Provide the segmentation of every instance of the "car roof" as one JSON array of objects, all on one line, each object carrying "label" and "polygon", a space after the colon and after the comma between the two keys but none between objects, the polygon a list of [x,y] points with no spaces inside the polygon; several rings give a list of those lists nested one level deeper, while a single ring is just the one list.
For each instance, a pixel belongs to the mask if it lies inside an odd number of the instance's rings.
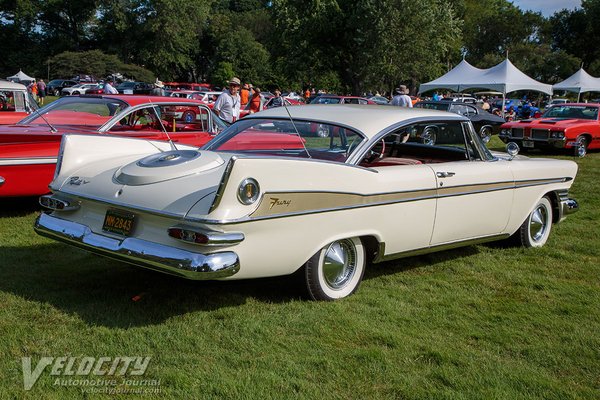
[{"label": "car roof", "polygon": [[[437,118],[468,121],[468,119],[457,114],[437,110],[410,108],[380,105],[347,105],[310,104],[300,106],[286,107],[292,117],[301,120],[311,120],[330,123],[336,125],[344,125],[352,127],[370,138],[392,125],[416,118]],[[268,109],[244,118],[281,118],[290,119],[285,107],[277,107]]]},{"label": "car roof", "polygon": [[26,86],[22,84],[9,81],[1,80],[0,83],[0,90],[6,89],[11,90],[22,90],[22,91],[26,90]]}]

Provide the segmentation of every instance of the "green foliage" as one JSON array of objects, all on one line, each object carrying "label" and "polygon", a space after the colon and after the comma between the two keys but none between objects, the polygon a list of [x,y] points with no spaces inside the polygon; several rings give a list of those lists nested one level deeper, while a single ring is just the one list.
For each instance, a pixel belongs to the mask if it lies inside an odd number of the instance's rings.
[{"label": "green foliage", "polygon": [[230,62],[222,61],[217,66],[214,70],[211,78],[211,82],[217,86],[226,87],[228,82],[231,78],[235,76],[235,73],[232,65]]},{"label": "green foliage", "polygon": [[150,71],[144,68],[134,65],[122,63],[116,56],[105,54],[98,50],[93,50],[85,52],[64,52],[54,57],[49,60],[51,77],[69,77],[81,74],[88,74],[93,75],[99,78],[108,76],[113,73],[120,73],[127,77],[137,80],[149,82],[153,82],[155,78],[154,74]]}]

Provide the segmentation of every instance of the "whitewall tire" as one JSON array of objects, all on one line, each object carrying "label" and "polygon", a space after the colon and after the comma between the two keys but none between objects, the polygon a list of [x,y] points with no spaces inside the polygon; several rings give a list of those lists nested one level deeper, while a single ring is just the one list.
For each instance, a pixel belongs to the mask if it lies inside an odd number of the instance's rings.
[{"label": "whitewall tire", "polygon": [[350,295],[356,291],[362,279],[366,265],[365,248],[360,238],[353,238],[337,240],[324,247],[306,262],[304,270],[306,284],[309,296],[314,300],[320,300],[329,301],[346,297]]},{"label": "whitewall tire", "polygon": [[521,226],[519,230],[520,240],[521,244],[525,247],[542,247],[546,242],[550,234],[552,226],[552,205],[550,201],[547,197],[542,197],[536,205],[533,210]]}]

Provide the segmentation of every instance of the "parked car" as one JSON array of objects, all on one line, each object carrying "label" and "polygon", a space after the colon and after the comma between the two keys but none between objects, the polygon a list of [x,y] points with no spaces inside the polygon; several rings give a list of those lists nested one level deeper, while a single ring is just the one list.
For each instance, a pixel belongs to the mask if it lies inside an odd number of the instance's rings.
[{"label": "parked car", "polygon": [[[465,116],[433,110],[347,105],[309,105],[287,109],[278,106],[239,120],[201,149],[182,146],[172,150],[166,143],[104,136],[65,135],[55,178],[50,186],[54,194],[42,197],[39,202],[52,211],[39,215],[34,228],[40,234],[117,260],[186,278],[230,280],[298,274],[312,299],[331,300],[345,297],[357,290],[367,266],[391,259],[512,237],[526,247],[543,247],[554,225],[579,207],[567,194],[578,169],[573,161],[516,157],[516,145],[509,146],[511,155],[489,152]],[[291,126],[288,110],[294,119],[328,125],[329,138],[307,138],[281,126]]]},{"label": "parked car", "polygon": [[376,104],[385,105],[389,104],[389,100],[385,97],[383,96],[379,96],[376,95],[368,97],[368,99],[376,103]]},{"label": "parked car", "polygon": [[568,103],[550,106],[539,119],[518,121],[506,123],[501,126],[500,139],[506,142],[515,142],[526,149],[566,149],[576,156],[583,157],[587,154],[588,149],[600,149],[600,132],[599,109],[600,105],[587,103]]},{"label": "parked car", "polygon": [[96,88],[93,88],[87,89],[85,94],[91,95],[94,94],[94,95],[101,94],[105,94],[104,87],[105,84],[103,82],[101,83],[97,83],[96,86],[97,84]]},{"label": "parked car", "polygon": [[473,104],[473,105],[477,103],[477,99],[473,97],[469,96],[453,96],[449,97],[446,97],[440,100],[441,101],[460,102],[462,103]]},{"label": "parked car", "polygon": [[371,100],[365,98],[354,96],[348,96],[326,95],[320,95],[311,100],[310,104],[378,104]]},{"label": "parked car", "polygon": [[37,103],[30,94],[25,86],[21,84],[3,80],[0,80],[0,125],[13,124],[24,118],[32,112],[39,108]]},{"label": "parked car", "polygon": [[150,83],[144,82],[123,82],[116,87],[117,91],[121,94],[149,95],[152,90],[154,89],[154,85]]},{"label": "parked car", "polygon": [[[266,109],[274,107],[281,107],[281,105],[275,105],[282,103],[275,97],[271,97],[267,99],[263,99],[263,109]],[[289,98],[281,97],[287,106],[304,105],[305,103],[301,101]],[[244,108],[240,110],[240,119],[250,114],[250,101]]]},{"label": "parked car", "polygon": [[49,95],[60,96],[63,89],[77,85],[79,82],[72,80],[56,79],[49,82],[46,87],[46,93]]},{"label": "parked car", "polygon": [[175,97],[191,99],[200,100],[204,100],[205,98],[206,91],[184,90],[176,90],[171,92],[170,92],[169,96],[171,97]]},{"label": "parked car", "polygon": [[451,112],[465,116],[472,122],[476,131],[485,143],[489,142],[493,134],[498,134],[500,130],[500,126],[506,121],[502,117],[492,114],[481,108],[472,104],[451,101],[423,101],[415,104],[414,107],[432,109]]},{"label": "parked car", "polygon": [[62,89],[61,93],[63,96],[68,95],[75,95],[86,94],[87,91],[91,89],[98,89],[100,85],[93,83],[85,83],[83,84],[78,84],[74,86],[67,88]]},{"label": "parked car", "polygon": [[0,183],[0,197],[28,196],[46,194],[55,169],[62,135],[70,133],[110,136],[122,136],[166,141],[170,138],[175,142],[198,146],[205,144],[228,125],[214,114],[203,104],[197,101],[184,99],[144,96],[107,95],[90,97],[68,96],[51,103],[13,126],[0,126]]}]

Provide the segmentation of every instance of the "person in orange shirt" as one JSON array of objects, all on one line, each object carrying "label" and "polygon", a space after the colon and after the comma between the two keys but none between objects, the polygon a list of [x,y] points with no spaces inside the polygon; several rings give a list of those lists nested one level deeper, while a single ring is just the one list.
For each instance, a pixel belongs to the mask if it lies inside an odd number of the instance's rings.
[{"label": "person in orange shirt", "polygon": [[249,101],[250,97],[250,90],[252,86],[249,83],[245,83],[240,91],[240,105],[242,109],[245,108]]},{"label": "person in orange shirt", "polygon": [[311,95],[311,92],[308,87],[304,93],[304,96],[305,102],[308,102]]},{"label": "person in orange shirt", "polygon": [[261,111],[263,108],[263,101],[261,95],[260,97],[260,92],[261,92],[260,88],[256,87],[253,92],[252,96],[250,100],[250,113],[252,114]]}]

